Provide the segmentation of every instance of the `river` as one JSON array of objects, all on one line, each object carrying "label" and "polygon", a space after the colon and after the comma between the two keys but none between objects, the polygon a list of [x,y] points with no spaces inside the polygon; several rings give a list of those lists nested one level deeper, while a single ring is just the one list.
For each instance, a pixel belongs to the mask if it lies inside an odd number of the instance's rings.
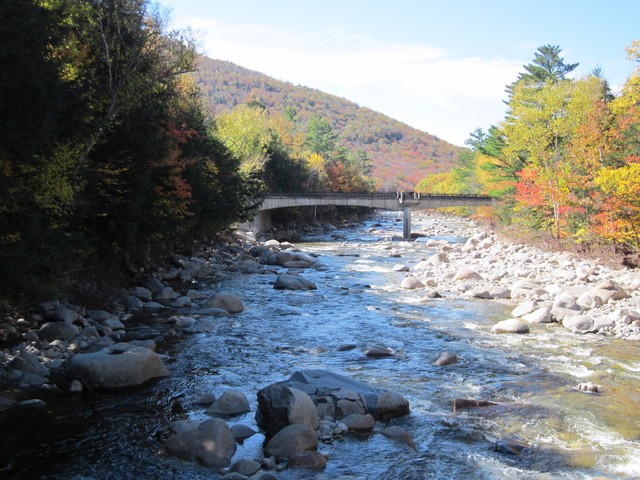
[{"label": "river", "polygon": [[[171,335],[163,313],[132,320],[127,333],[134,338],[158,338],[158,352],[169,355],[165,363],[173,375],[138,388],[120,392],[60,396],[54,393],[38,395],[49,404],[46,408],[24,409],[0,418],[0,477],[26,479],[216,478],[216,472],[160,454],[170,421],[181,419],[205,420],[204,408],[194,403],[203,392],[221,393],[227,388],[241,389],[251,401],[252,413],[230,420],[255,427],[256,391],[270,384],[288,378],[295,370],[320,368],[346,375],[363,382],[400,393],[410,401],[411,415],[391,422],[412,432],[416,451],[376,434],[351,437],[320,447],[329,457],[324,471],[286,470],[276,474],[281,479],[535,479],[640,478],[640,359],[637,343],[591,335],[581,337],[556,326],[527,335],[493,335],[489,329],[496,321],[508,318],[511,307],[496,302],[449,297],[429,299],[421,292],[399,288],[405,274],[392,270],[395,263],[414,264],[432,253],[421,240],[409,246],[385,239],[402,226],[390,212],[355,228],[336,231],[333,236],[309,238],[298,244],[306,251],[316,253],[326,269],[305,271],[302,275],[318,284],[315,291],[274,291],[274,274],[236,275],[216,285],[199,285],[205,294],[220,291],[238,294],[244,301],[246,311],[228,318],[218,318],[214,334]],[[530,446],[520,455],[510,455],[493,450],[497,439],[516,438]],[[235,458],[259,458],[263,435],[257,433],[238,448]],[[452,412],[452,400],[459,398],[490,400],[499,406]],[[392,358],[367,358],[361,351],[366,344],[385,345],[395,353]],[[435,358],[444,351],[457,354],[459,363],[447,366],[434,366]],[[586,380],[599,384],[603,392],[589,395],[574,388]],[[453,222],[448,241],[460,241]],[[356,344],[359,348],[340,352],[343,344]],[[414,228],[420,228],[420,218],[414,218]]]}]

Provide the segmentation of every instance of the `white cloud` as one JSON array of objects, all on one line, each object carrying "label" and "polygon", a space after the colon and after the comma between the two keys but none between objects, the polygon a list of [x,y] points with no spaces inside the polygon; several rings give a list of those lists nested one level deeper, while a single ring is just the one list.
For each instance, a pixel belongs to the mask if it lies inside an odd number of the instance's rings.
[{"label": "white cloud", "polygon": [[292,83],[304,85],[347,98],[451,142],[460,145],[476,127],[487,128],[504,116],[504,87],[513,81],[521,67],[520,62],[499,58],[466,57],[456,58],[444,49],[428,45],[400,43],[386,43],[339,29],[300,33],[290,30],[252,24],[225,24],[209,19],[190,19],[185,23],[204,34],[203,46],[207,55],[243,66]]}]

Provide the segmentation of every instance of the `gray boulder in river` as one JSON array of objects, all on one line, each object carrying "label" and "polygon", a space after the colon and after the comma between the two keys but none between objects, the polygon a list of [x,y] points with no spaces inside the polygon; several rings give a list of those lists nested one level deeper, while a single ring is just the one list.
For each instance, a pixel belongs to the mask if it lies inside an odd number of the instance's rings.
[{"label": "gray boulder in river", "polygon": [[[321,418],[328,416],[337,419],[341,419],[351,414],[371,414],[375,419],[384,420],[400,417],[409,414],[409,401],[397,393],[375,388],[352,379],[335,373],[323,370],[303,370],[295,373],[286,381],[274,384],[263,389],[258,392],[258,409],[256,416],[258,423],[267,431],[268,435],[272,435],[284,426],[290,424],[290,402],[282,400],[282,392],[298,390],[308,395],[315,405],[316,409],[315,415]],[[290,393],[284,396],[286,400],[294,395]]]},{"label": "gray boulder in river", "polygon": [[168,376],[169,372],[158,355],[150,349],[125,343],[118,343],[97,352],[77,355],[68,360],[67,367],[70,373],[90,389],[115,389],[139,385],[151,379]]}]

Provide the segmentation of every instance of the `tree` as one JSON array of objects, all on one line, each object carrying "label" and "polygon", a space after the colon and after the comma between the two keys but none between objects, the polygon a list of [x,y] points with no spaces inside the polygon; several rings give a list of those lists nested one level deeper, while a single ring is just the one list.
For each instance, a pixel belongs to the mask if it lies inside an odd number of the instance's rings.
[{"label": "tree", "polygon": [[331,156],[334,152],[336,148],[336,135],[328,121],[321,117],[313,115],[309,120],[307,127],[307,133],[306,144],[310,152],[325,156],[325,158]]},{"label": "tree", "polygon": [[257,106],[243,104],[236,107],[233,111],[218,116],[216,120],[216,132],[226,146],[241,162],[241,172],[246,176],[255,175],[259,177],[268,158],[268,145],[272,138],[272,132],[269,122],[269,115],[266,110]]},{"label": "tree", "polygon": [[519,74],[515,82],[507,86],[506,90],[509,95],[509,101],[506,103],[510,103],[516,85],[520,83],[525,83],[540,87],[548,82],[555,83],[560,81],[566,79],[566,75],[570,73],[578,67],[579,63],[567,64],[564,62],[564,58],[560,57],[561,50],[560,46],[547,45],[540,46],[534,56],[532,63],[523,66],[525,72]]},{"label": "tree", "polygon": [[[548,209],[548,213],[543,215],[551,218],[551,230],[558,239],[561,234],[561,221],[566,220],[566,215],[575,204],[575,176],[567,149],[578,127],[583,124],[601,96],[601,83],[594,77],[588,77],[579,81],[564,80],[555,82],[549,79],[542,85],[520,82],[516,83],[510,105],[511,114],[502,127],[508,142],[503,151],[506,157],[518,159],[526,158],[526,166],[519,171],[520,182],[525,182],[518,190],[519,199],[524,203],[539,209]],[[532,200],[534,196],[531,192],[536,192],[536,201]]]}]

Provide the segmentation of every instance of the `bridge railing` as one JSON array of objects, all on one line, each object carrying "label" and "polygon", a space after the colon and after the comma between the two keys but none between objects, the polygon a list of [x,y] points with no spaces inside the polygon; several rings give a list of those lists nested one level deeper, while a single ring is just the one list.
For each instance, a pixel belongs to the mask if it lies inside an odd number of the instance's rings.
[{"label": "bridge railing", "polygon": [[[380,192],[358,193],[330,192],[289,192],[285,193],[267,193],[264,198],[298,198],[302,197],[309,198],[352,198],[375,199],[395,199],[400,198],[401,194],[407,198],[414,195],[414,192]],[[493,197],[487,195],[471,194],[428,194],[420,193],[418,198],[458,198],[481,199],[489,199]]]}]

